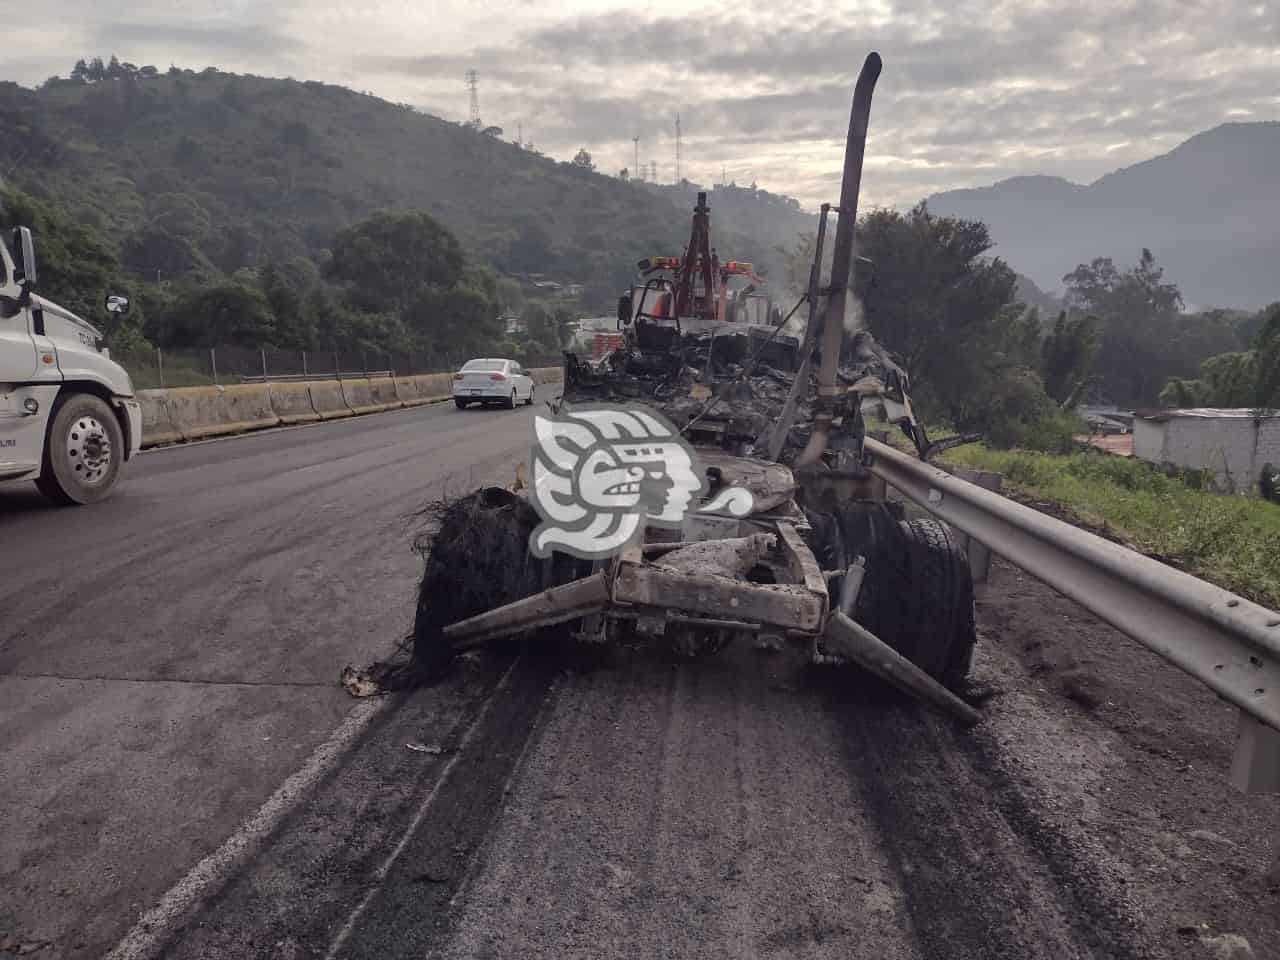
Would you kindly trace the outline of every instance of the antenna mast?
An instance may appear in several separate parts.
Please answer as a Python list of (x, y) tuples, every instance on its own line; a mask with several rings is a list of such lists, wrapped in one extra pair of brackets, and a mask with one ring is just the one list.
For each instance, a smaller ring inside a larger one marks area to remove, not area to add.
[(470, 93), (470, 124), (474, 129), (479, 129), (481, 124), (478, 91), (478, 72), (473, 69), (466, 72), (466, 80)]
[(675, 153), (675, 181), (677, 185), (681, 182), (681, 171), (682, 147), (680, 114), (677, 112), (675, 120), (675, 132), (676, 136)]

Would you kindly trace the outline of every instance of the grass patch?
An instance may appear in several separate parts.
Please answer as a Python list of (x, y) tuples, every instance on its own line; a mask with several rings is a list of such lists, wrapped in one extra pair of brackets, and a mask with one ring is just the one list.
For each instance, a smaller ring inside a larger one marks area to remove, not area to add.
[(1199, 474), (1170, 476), (1141, 461), (1090, 452), (1057, 455), (1020, 450), (995, 450), (976, 444), (947, 451), (940, 459), (943, 463), (1002, 473), (1008, 490), (1063, 505), (1087, 524), (1109, 530), (1142, 550), (1218, 585), (1275, 609), (1280, 609), (1280, 507), (1259, 499), (1215, 494), (1197, 488)]

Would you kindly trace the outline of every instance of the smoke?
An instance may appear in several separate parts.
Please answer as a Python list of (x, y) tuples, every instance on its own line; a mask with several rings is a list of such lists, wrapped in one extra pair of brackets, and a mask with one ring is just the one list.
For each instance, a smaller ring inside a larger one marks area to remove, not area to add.
[(865, 328), (864, 308), (861, 300), (850, 291), (846, 296), (844, 316), (844, 330), (847, 335), (852, 335)]

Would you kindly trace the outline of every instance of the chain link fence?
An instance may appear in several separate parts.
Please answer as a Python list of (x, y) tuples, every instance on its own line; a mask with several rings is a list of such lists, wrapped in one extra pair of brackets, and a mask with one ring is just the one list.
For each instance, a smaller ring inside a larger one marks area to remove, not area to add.
[[(141, 389), (315, 379), (349, 379), (414, 375), (455, 371), (473, 356), (450, 353), (388, 353), (376, 351), (291, 351), (221, 346), (209, 349), (112, 351), (113, 359), (126, 368), (136, 388)], [(560, 366), (560, 356), (518, 358), (525, 367)]]

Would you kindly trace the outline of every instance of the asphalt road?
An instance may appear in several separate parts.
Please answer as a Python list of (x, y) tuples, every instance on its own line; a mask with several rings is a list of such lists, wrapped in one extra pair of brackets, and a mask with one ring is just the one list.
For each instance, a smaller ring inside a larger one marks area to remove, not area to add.
[(39, 956), (100, 956), (194, 865), (219, 847), (338, 731), (355, 704), (336, 683), (341, 666), (386, 655), (411, 624), (413, 591), (421, 563), (411, 550), (414, 511), (434, 496), (490, 480), (506, 483), (533, 439), (530, 410), (458, 410), (440, 405), (143, 453), (109, 501), (79, 509), (50, 508), (30, 484), (0, 485), (0, 824), (0, 946), (45, 945)]
[(578, 648), (468, 654), (442, 683), (406, 694), (354, 702), (335, 684), (340, 667), (384, 656), (409, 626), (419, 561), (410, 550), (416, 508), (444, 491), (507, 480), (531, 440), (530, 413), (434, 407), (145, 454), (115, 498), (90, 510), (53, 510), (29, 492), (0, 488), (0, 541), (7, 559), (0, 592), (0, 949), (45, 958), (371, 958), (810, 957), (873, 960), (1027, 960), (1031, 958), (1246, 958), (1280, 956), (1280, 864), (1273, 868), (1280, 799), (1233, 797), (1224, 785), (1233, 717), (1211, 694), (1004, 564), (980, 602), (976, 677), (992, 691), (981, 726), (966, 732), (847, 670), (808, 668), (800, 651), (736, 647), (689, 662), (652, 648)]

